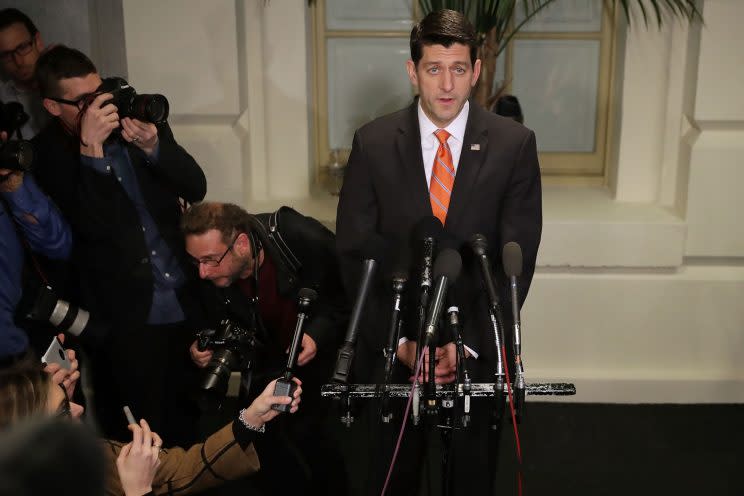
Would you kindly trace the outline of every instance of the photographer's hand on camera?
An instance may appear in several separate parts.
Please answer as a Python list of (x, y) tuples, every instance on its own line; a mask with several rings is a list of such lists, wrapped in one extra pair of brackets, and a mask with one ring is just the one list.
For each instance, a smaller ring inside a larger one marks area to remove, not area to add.
[(133, 118), (126, 117), (121, 120), (122, 129), (121, 134), (124, 139), (141, 149), (149, 156), (152, 156), (158, 143), (158, 132), (157, 128), (154, 124), (141, 121)]
[(190, 347), (189, 351), (193, 362), (200, 368), (205, 368), (209, 363), (213, 355), (213, 351), (209, 349), (202, 351), (198, 350), (198, 342), (194, 341)]
[(110, 93), (104, 93), (95, 97), (81, 116), (80, 131), (80, 142), (81, 140), (80, 154), (100, 159), (104, 157), (103, 144), (113, 130), (120, 126), (118, 111), (117, 107), (111, 103), (105, 103), (113, 98)]
[(302, 392), (301, 381), (295, 377), (292, 380), (298, 384), (291, 400), (288, 396), (274, 396), (274, 392), (276, 385), (276, 379), (270, 382), (259, 396), (253, 401), (249, 407), (242, 411), (241, 415), (243, 422), (258, 429), (281, 413), (276, 410), (272, 409), (272, 405), (279, 404), (285, 405), (291, 403), (290, 413), (295, 413), (301, 400), (300, 396)]

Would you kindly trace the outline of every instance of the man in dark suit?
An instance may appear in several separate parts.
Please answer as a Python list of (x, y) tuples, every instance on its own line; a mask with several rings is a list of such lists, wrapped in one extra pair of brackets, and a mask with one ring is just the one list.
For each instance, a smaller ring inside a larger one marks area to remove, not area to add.
[[(201, 200), (206, 193), (206, 179), (199, 165), (175, 140), (167, 123), (155, 124), (124, 115), (112, 102), (112, 94), (98, 91), (102, 81), (90, 59), (78, 51), (59, 44), (45, 52), (37, 62), (36, 75), (44, 106), (53, 119), (33, 140), (36, 155), (35, 168), (40, 186), (54, 200), (73, 228), (74, 284), (79, 285), (79, 304), (107, 328), (106, 338), (89, 349), (92, 360), (96, 414), (106, 437), (121, 440), (131, 438), (120, 410), (126, 403), (139, 418), (148, 418), (167, 444), (191, 445), (198, 433), (197, 407), (186, 399), (197, 370), (189, 360), (188, 347), (193, 338), (192, 311), (198, 309), (193, 268), (188, 264), (179, 227), (182, 208), (179, 199), (191, 202)], [(77, 290), (68, 295), (78, 299)]]
[[(377, 235), (391, 241), (409, 238), (415, 225), (423, 218), (434, 215), (442, 221), (449, 242), (462, 249), (463, 268), (454, 290), (459, 307), (468, 366), (476, 381), (493, 382), (496, 351), (478, 264), (466, 247), (472, 235), (480, 232), (489, 241), (491, 263), (497, 277), (503, 278), (500, 253), (505, 242), (516, 241), (522, 248), (524, 261), (520, 285), (520, 305), (524, 300), (533, 274), (542, 225), (540, 175), (534, 134), (522, 125), (489, 112), (468, 99), (480, 73), (481, 61), (476, 58), (477, 40), (473, 27), (460, 13), (444, 10), (429, 14), (411, 30), (411, 59), (407, 63), (408, 76), (420, 95), (410, 107), (368, 123), (355, 134), (337, 214), (337, 244), (348, 292), (355, 292), (363, 244)], [(485, 466), (489, 405), (476, 403), (470, 428), (454, 433), (453, 453), (456, 490), (489, 489), (491, 474)], [(354, 382), (379, 382), (379, 367), (386, 338), (389, 298), (380, 292), (372, 295), (366, 321), (358, 342)], [(408, 319), (408, 327), (398, 346), (398, 382), (405, 382), (414, 368), (417, 334), (415, 319)], [(410, 462), (411, 450), (406, 451), (408, 433), (397, 465), (391, 495), (413, 490), (419, 481), (418, 464)], [(436, 351), (435, 377), (438, 383), (452, 382), (455, 377), (455, 348), (450, 336), (441, 336)], [(379, 475), (372, 477), (373, 492), (383, 485)], [(506, 284), (499, 284), (502, 302), (508, 300)], [(388, 464), (389, 452), (381, 457)]]

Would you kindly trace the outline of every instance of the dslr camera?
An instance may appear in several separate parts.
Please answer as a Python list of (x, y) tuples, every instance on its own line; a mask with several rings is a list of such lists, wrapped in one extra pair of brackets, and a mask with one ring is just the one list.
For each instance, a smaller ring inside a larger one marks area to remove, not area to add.
[(112, 93), (113, 99), (105, 103), (112, 103), (117, 107), (120, 118), (128, 117), (155, 124), (161, 124), (167, 121), (169, 113), (169, 103), (165, 96), (158, 94), (138, 94), (132, 86), (124, 79), (120, 77), (103, 78), (101, 85), (97, 89), (95, 95), (103, 93)]
[(213, 350), (212, 358), (206, 368), (199, 387), (206, 395), (219, 403), (226, 395), (231, 372), (247, 372), (251, 369), (253, 358), (253, 352), (256, 347), (256, 337), (254, 332), (243, 327), (230, 319), (223, 319), (216, 330), (208, 329), (197, 332), (197, 347), (199, 351)]
[[(33, 150), (30, 142), (23, 140), (9, 140), (5, 142), (0, 142), (0, 168), (24, 171), (29, 171), (33, 161)], [(15, 102), (4, 103), (0, 102), (0, 131), (5, 131), (9, 138), (15, 133), (20, 134), (20, 128), (27, 122), (29, 117), (24, 110), (22, 104)]]

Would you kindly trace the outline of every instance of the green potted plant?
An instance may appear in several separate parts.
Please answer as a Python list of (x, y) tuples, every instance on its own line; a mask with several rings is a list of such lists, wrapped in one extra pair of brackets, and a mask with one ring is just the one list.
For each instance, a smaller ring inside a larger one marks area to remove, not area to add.
[[(480, 44), (478, 57), (482, 61), (481, 74), (474, 93), (476, 101), (490, 110), (503, 91), (503, 87), (494, 88), (497, 56), (508, 46), (511, 39), (536, 15), (548, 6), (560, 0), (418, 0), (422, 15), (441, 9), (450, 9), (464, 13), (472, 22), (479, 36)], [(661, 26), (664, 19), (668, 17), (685, 19), (690, 22), (702, 18), (695, 0), (604, 0), (608, 7), (614, 10), (619, 3), (629, 24), (632, 20), (631, 11), (638, 9), (647, 27), (651, 19), (655, 19), (657, 26)], [(522, 9), (523, 19), (518, 23), (513, 22), (518, 9)]]

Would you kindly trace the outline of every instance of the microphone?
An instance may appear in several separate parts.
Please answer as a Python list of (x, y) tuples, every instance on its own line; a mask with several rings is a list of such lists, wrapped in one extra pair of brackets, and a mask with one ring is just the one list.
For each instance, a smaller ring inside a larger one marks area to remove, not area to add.
[(413, 231), (414, 241), (421, 244), (420, 289), (419, 314), (418, 328), (417, 351), (416, 356), (418, 357), (421, 342), (423, 337), (424, 325), (433, 278), (432, 275), (434, 254), (436, 246), (436, 242), (442, 237), (444, 229), (440, 220), (432, 215), (421, 219), (414, 227)]
[(346, 384), (348, 381), (354, 356), (355, 348), (362, 311), (367, 300), (374, 275), (378, 264), (386, 251), (386, 244), (380, 236), (373, 236), (365, 245), (362, 275), (356, 299), (353, 307), (344, 341), (338, 352), (335, 369), (332, 378), (333, 382)]
[[(275, 385), (274, 396), (287, 396), (292, 397), (296, 389), (297, 385), (292, 379), (302, 339), (304, 335), (303, 326), (308, 314), (311, 303), (317, 299), (318, 295), (315, 290), (307, 288), (301, 288), (298, 293), (298, 312), (295, 330), (289, 352), (288, 361), (282, 378), (278, 379)], [(291, 408), (291, 404), (274, 404), (271, 409), (281, 412), (288, 412)]]
[(459, 253), (455, 250), (451, 248), (446, 248), (438, 255), (434, 265), (434, 275), (436, 279), (436, 284), (434, 289), (432, 301), (429, 308), (424, 325), (425, 333), (425, 340), (427, 345), (434, 337), (444, 305), (447, 289), (450, 284), (454, 283), (459, 275), (462, 265), (462, 261)]
[(456, 347), (456, 355), (457, 359), (456, 366), (456, 370), (457, 382), (462, 385), (462, 389), (463, 395), (461, 401), (462, 418), (461, 423), (463, 427), (467, 427), (469, 423), (470, 419), (471, 387), (472, 385), (471, 380), (465, 359), (464, 346), (460, 330), (461, 328), (459, 314), (459, 308), (455, 301), (453, 291), (449, 291), (447, 295), (447, 312), (448, 316), (447, 321), (451, 331), (453, 341)]
[(492, 308), (499, 307), (499, 299), (493, 281), (490, 263), (489, 259), (487, 255), (488, 245), (487, 241), (484, 235), (480, 234), (474, 234), (470, 240), (470, 246), (478, 259), (484, 283), (489, 300), (489, 302)]
[(502, 259), (504, 270), (510, 281), (511, 301), (513, 319), (515, 366), (515, 377), (514, 381), (515, 391), (515, 407), (518, 419), (521, 417), (522, 406), (524, 402), (525, 388), (524, 369), (521, 357), (521, 328), (518, 289), (518, 282), (517, 278), (521, 275), (523, 262), (522, 255), (522, 251), (520, 245), (513, 241), (509, 241), (504, 247), (502, 255)]
[(493, 330), (496, 353), (496, 367), (494, 389), (495, 395), (492, 419), (492, 429), (499, 429), (505, 408), (505, 399), (503, 391), (505, 383), (505, 366), (502, 352), (504, 340), (504, 332), (503, 315), (493, 280), (490, 262), (487, 254), (488, 244), (484, 234), (474, 234), (470, 240), (470, 245), (479, 262), (482, 277), (489, 301), (489, 315)]
[(402, 310), (402, 299), (408, 280), (408, 272), (410, 261), (410, 253), (403, 245), (399, 250), (396, 266), (391, 276), (392, 282), (392, 306), (390, 323), (386, 348), (383, 351), (385, 361), (381, 408), (381, 416), (384, 422), (389, 422), (392, 417), (388, 407), (388, 385), (390, 381), (395, 360), (397, 345), (403, 323), (401, 316)]

